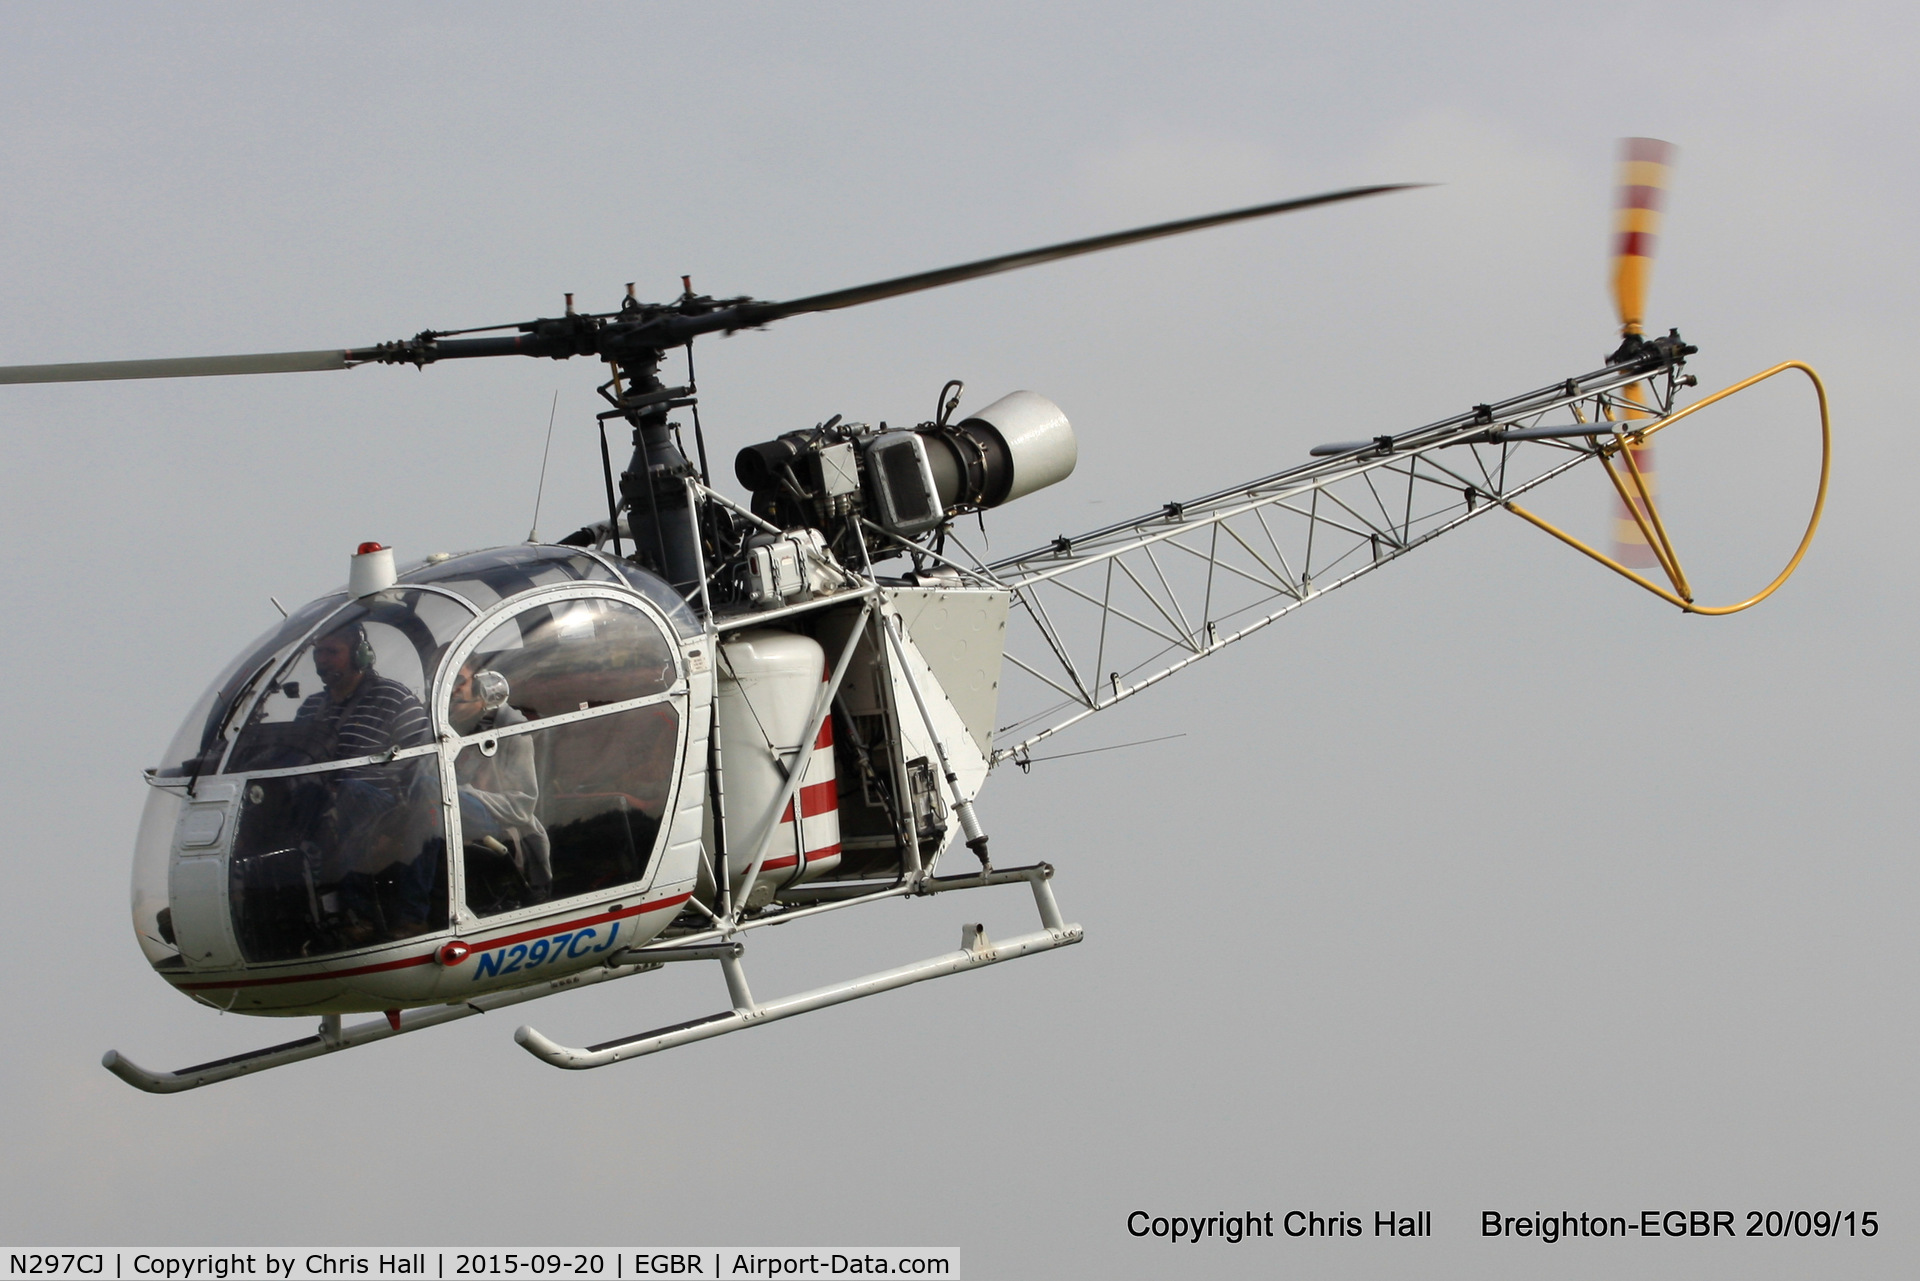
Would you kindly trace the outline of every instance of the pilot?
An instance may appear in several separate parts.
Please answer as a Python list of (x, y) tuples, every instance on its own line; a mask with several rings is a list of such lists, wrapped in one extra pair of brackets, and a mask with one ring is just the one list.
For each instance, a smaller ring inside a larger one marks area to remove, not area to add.
[[(344, 889), (340, 905), (361, 921), (348, 926), (366, 932), (364, 918), (372, 917), (372, 877), (398, 864), (396, 912), (388, 933), (403, 935), (426, 929), (436, 863), (413, 837), (407, 817), (419, 807), (409, 804), (421, 760), (397, 765), (379, 762), (319, 776), (330, 783), (330, 848), (319, 869), (321, 882)], [(407, 685), (376, 672), (374, 651), (364, 625), (356, 620), (319, 637), (311, 655), (323, 689), (304, 700), (296, 712), (295, 724), (304, 726), (306, 750), (314, 763), (368, 756), (431, 742), (430, 726), (423, 707)]]
[(375, 668), (375, 654), (363, 624), (356, 621), (330, 632), (314, 642), (313, 661), (324, 690), (308, 697), (298, 708), (295, 719), (317, 732), (314, 741), (316, 762), (377, 754), (391, 749), (415, 746), (431, 741), (426, 713), (410, 689), (399, 681), (379, 675)]
[[(536, 811), (539, 790), (530, 735), (511, 735), (499, 738), (491, 756), (472, 746), (461, 751), (455, 762), (463, 842), (509, 856), (526, 881), (536, 902), (550, 898), (552, 882), (549, 841)], [(454, 730), (464, 736), (526, 723), (528, 718), (508, 703), (509, 681), (497, 671), (480, 669), (477, 655), (462, 665), (451, 692), (447, 714)]]

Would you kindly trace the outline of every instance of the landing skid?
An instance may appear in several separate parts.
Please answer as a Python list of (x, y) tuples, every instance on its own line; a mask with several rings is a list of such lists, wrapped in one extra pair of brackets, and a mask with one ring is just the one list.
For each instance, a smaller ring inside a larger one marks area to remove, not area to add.
[[(1053, 867), (1044, 863), (965, 876), (932, 877), (875, 891), (856, 886), (807, 886), (815, 903), (744, 921), (731, 931), (718, 930), (623, 952), (606, 966), (522, 988), (478, 996), (467, 1002), (406, 1011), (387, 1018), (344, 1026), (339, 1015), (324, 1016), (316, 1035), (171, 1072), (152, 1072), (111, 1050), (103, 1056), (102, 1065), (132, 1086), (151, 1093), (175, 1093), (313, 1058), (566, 991), (655, 970), (670, 962), (714, 960), (721, 964), (732, 1003), (729, 1011), (580, 1049), (559, 1045), (527, 1025), (516, 1030), (515, 1041), (549, 1064), (575, 1070), (597, 1067), (752, 1027), (911, 984), (1077, 943), (1085, 936), (1080, 925), (1063, 923), (1050, 886)], [(1043, 929), (993, 944), (980, 925), (963, 925), (961, 949), (770, 1002), (755, 1002), (747, 986), (738, 935), (748, 930), (877, 900), (1010, 884), (1024, 881), (1031, 886)]]
[(738, 954), (718, 957), (727, 982), (732, 1009), (706, 1017), (579, 1049), (559, 1045), (532, 1027), (522, 1025), (514, 1039), (535, 1056), (555, 1066), (575, 1070), (594, 1068), (786, 1018), (892, 989), (1080, 942), (1084, 936), (1081, 926), (1063, 923), (1049, 885), (1052, 868), (1044, 864), (969, 877), (935, 878), (926, 883), (932, 892), (1027, 880), (1031, 885), (1044, 929), (993, 944), (980, 924), (963, 925), (960, 950), (768, 1002), (754, 1001)]

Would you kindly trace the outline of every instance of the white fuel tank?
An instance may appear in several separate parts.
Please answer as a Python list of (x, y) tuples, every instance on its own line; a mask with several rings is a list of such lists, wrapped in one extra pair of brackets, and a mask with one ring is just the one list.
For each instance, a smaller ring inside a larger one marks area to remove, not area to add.
[[(720, 646), (717, 696), (731, 890), (736, 902), (763, 904), (777, 889), (822, 875), (839, 865), (841, 850), (831, 715), (823, 721), (794, 799), (776, 816), (772, 810), (786, 783), (788, 767), (795, 761), (827, 672), (824, 650), (814, 639), (780, 630), (747, 631)], [(741, 884), (771, 825), (774, 830), (761, 871), (751, 891)], [(714, 848), (709, 818), (708, 849)]]

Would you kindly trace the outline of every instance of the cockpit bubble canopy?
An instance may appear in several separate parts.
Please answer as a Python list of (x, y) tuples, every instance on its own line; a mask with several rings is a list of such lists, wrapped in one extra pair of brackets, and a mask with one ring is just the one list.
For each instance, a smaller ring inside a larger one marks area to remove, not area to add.
[(483, 610), (507, 598), (542, 587), (574, 582), (623, 584), (644, 594), (667, 615), (682, 639), (699, 634), (702, 627), (683, 597), (657, 576), (626, 562), (578, 548), (541, 545), (524, 545), (433, 559), (408, 568), (401, 576), (402, 584), (431, 584), (457, 592)]
[[(193, 705), (153, 774), (158, 784), (180, 783), (219, 773), (292, 766), (303, 749), (288, 726), (299, 717), (300, 708), (325, 689), (326, 681), (315, 664), (315, 645), (331, 635), (360, 626), (379, 675), (402, 684), (425, 707), (438, 663), (455, 635), (472, 617), (501, 601), (544, 587), (573, 583), (603, 583), (637, 590), (662, 610), (681, 639), (697, 635), (701, 625), (683, 598), (659, 578), (640, 568), (578, 548), (544, 545), (524, 545), (429, 559), (407, 567), (393, 589), (356, 602), (340, 590), (311, 601), (262, 634), (214, 680)], [(280, 767), (265, 763), (283, 757)]]
[[(647, 571), (579, 548), (534, 545), (434, 558), (410, 567), (390, 587), (355, 598), (340, 590), (308, 603), (255, 640), (196, 701), (157, 769), (134, 860), (134, 926), (152, 963), (177, 966), (190, 934), (205, 939), (207, 905), (177, 901), (173, 863), (186, 859), (222, 900), (243, 962), (271, 962), (336, 953), (447, 927), (451, 907), (448, 856), (465, 860), (465, 900), (471, 914), (489, 916), (643, 877), (671, 791), (681, 715), (667, 703), (678, 676), (678, 638), (701, 634), (684, 600)], [(463, 803), (457, 812), (442, 812), (441, 756), (449, 758)], [(455, 703), (482, 686), (498, 694), (484, 710)], [(219, 968), (227, 962), (196, 946), (189, 966)], [(224, 872), (208, 875), (201, 863), (224, 852)]]
[(432, 737), (424, 708), (440, 658), (475, 615), (465, 602), (436, 592), (395, 588), (341, 606), (288, 656), (263, 686), (237, 733), (223, 772), (240, 773), (291, 768), (372, 755), (425, 744)]

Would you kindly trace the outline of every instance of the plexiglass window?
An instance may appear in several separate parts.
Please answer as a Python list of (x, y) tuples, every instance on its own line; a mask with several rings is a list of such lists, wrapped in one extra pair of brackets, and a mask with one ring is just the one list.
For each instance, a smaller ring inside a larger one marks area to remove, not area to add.
[(605, 598), (572, 598), (531, 605), (490, 631), (454, 674), (443, 716), (454, 732), (468, 739), (454, 760), (468, 909), (482, 917), (638, 881), (647, 869), (674, 774), (680, 719), (671, 704), (658, 703), (540, 728), (538, 722), (666, 693), (676, 678), (673, 649), (651, 617), (629, 603)]
[(431, 742), (424, 700), (442, 654), (473, 615), (462, 603), (436, 593), (395, 590), (349, 604), (325, 621), (307, 644), (281, 665), (257, 696), (227, 764), (227, 773), (291, 768), (377, 754)]
[(430, 582), (463, 595), (482, 609), (507, 598), (541, 587), (574, 582), (615, 582), (615, 575), (599, 560), (577, 549), (537, 545), (469, 553), (407, 571), (406, 583)]
[(257, 684), (278, 664), (281, 652), (305, 635), (320, 619), (340, 606), (345, 597), (338, 593), (310, 603), (265, 633), (219, 675), (193, 707), (170, 744), (155, 775), (161, 779), (188, 778), (217, 771), (228, 740), (221, 734), (233, 720), (235, 705), (248, 699)]
[(468, 909), (482, 917), (640, 881), (649, 866), (673, 780), (680, 724), (676, 708), (663, 702), (467, 744), (456, 758)]
[(243, 955), (251, 962), (288, 960), (396, 941), (446, 927), (448, 915), (447, 869), (440, 806), (439, 757), (430, 754), (397, 761), (251, 780), (246, 786), (242, 814), (229, 863), (229, 887), (233, 924)]
[(593, 583), (623, 581), (645, 595), (667, 615), (678, 634), (686, 638), (700, 633), (702, 627), (684, 599), (657, 576), (628, 562), (591, 554), (581, 549), (551, 545), (534, 545), (471, 553), (412, 568), (402, 576), (403, 583), (431, 583), (460, 593), (481, 609), (536, 588), (570, 582)]
[(491, 670), (507, 682), (507, 703), (528, 720), (536, 720), (665, 692), (676, 678), (673, 652), (661, 630), (638, 607), (613, 599), (573, 598), (532, 606), (491, 630), (475, 649), (470, 660), (474, 670)]

